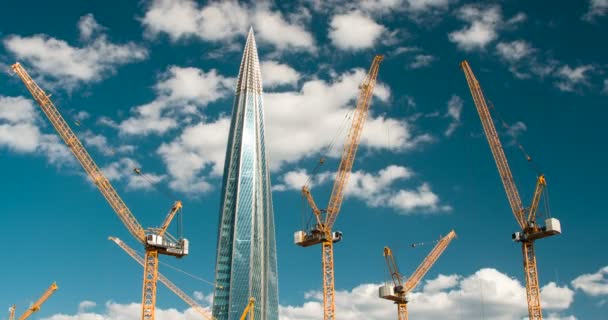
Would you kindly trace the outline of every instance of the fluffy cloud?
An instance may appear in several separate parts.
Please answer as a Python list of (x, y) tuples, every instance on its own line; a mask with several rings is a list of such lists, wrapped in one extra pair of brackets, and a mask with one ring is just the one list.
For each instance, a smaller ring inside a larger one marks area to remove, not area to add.
[(608, 79), (605, 79), (604, 81), (603, 94), (604, 94), (608, 95)]
[(502, 58), (509, 62), (515, 62), (519, 61), (525, 57), (529, 56), (534, 50), (529, 43), (523, 40), (518, 40), (510, 42), (504, 42), (498, 43), (496, 47), (498, 55)]
[(459, 48), (466, 51), (480, 50), (484, 49), (490, 43), (497, 39), (499, 30), (517, 25), (526, 19), (525, 14), (519, 13), (508, 20), (504, 21), (501, 8), (499, 5), (484, 6), (480, 5), (466, 5), (457, 10), (457, 17), (462, 20), (468, 23), (468, 25), (459, 30), (449, 33), (448, 37), (450, 41), (456, 43)]
[(11, 35), (4, 39), (4, 47), (18, 59), (25, 61), (26, 65), (32, 66), (36, 71), (42, 75), (51, 77), (64, 86), (72, 87), (82, 82), (91, 82), (98, 81), (115, 71), (118, 66), (145, 59), (148, 54), (146, 49), (134, 43), (116, 44), (111, 42), (103, 31), (103, 27), (97, 23), (92, 15), (82, 16), (78, 25), (83, 43), (83, 47), (75, 47), (65, 41), (42, 34), (25, 37), (17, 35)]
[(92, 308), (96, 306), (96, 303), (92, 301), (85, 300), (85, 301), (80, 302), (78, 308), (78, 312), (81, 313), (85, 312), (88, 309)]
[(209, 175), (219, 177), (222, 173), (226, 149), (227, 137), (230, 124), (230, 119), (225, 117), (216, 121), (208, 123), (203, 122), (187, 127), (178, 138), (169, 143), (164, 143), (158, 148), (157, 152), (162, 158), (167, 168), (170, 178), (170, 186), (172, 189), (188, 193), (196, 193), (209, 191), (213, 187), (207, 181)]
[(329, 37), (334, 45), (339, 48), (345, 50), (358, 50), (372, 47), (376, 42), (382, 33), (386, 31), (385, 27), (377, 23), (372, 19), (364, 15), (358, 11), (348, 12), (350, 13), (334, 15), (330, 23)]
[[(457, 275), (440, 275), (434, 279), (426, 280), (421, 290), (416, 290), (410, 294), (409, 314), (417, 319), (444, 319), (449, 320), (478, 318), (482, 310), (487, 320), (507, 320), (523, 318), (527, 316), (525, 289), (520, 282), (495, 269), (485, 268), (467, 276)], [(351, 290), (336, 290), (336, 310), (341, 319), (350, 320), (368, 319), (373, 320), (391, 319), (396, 315), (395, 305), (389, 301), (378, 298), (378, 288), (385, 284), (366, 283), (357, 286)], [(122, 304), (107, 301), (103, 313), (87, 312), (86, 308), (82, 308), (76, 315), (56, 314), (42, 320), (135, 320), (141, 317), (141, 308), (139, 303)], [(552, 282), (542, 288), (541, 295), (544, 309), (548, 312), (548, 320), (576, 320), (575, 316), (564, 316), (559, 313), (569, 308), (573, 301), (573, 291), (566, 287), (559, 287)], [(279, 306), (279, 320), (316, 320), (322, 315), (322, 292), (309, 292), (304, 295), (305, 302), (301, 305)], [(200, 315), (190, 308), (183, 311), (157, 308), (156, 315), (159, 320), (189, 320), (200, 319)], [(86, 306), (93, 306), (93, 302), (85, 301)]]
[(44, 125), (42, 120), (38, 117), (32, 100), (21, 97), (8, 97), (0, 96), (0, 148), (5, 148), (18, 153), (29, 153), (45, 155), (49, 162), (57, 165), (72, 164), (74, 160), (69, 151), (63, 144), (55, 134), (45, 134), (41, 132), (39, 128)]
[(431, 65), (431, 63), (437, 59), (435, 56), (426, 54), (419, 54), (415, 56), (413, 61), (409, 64), (409, 68), (413, 69), (417, 69), (426, 67)]
[(593, 296), (603, 296), (608, 295), (608, 266), (602, 268), (595, 273), (589, 274), (584, 274), (574, 279), (571, 284), (574, 288), (582, 291), (586, 294)]
[[(438, 196), (432, 192), (428, 183), (424, 183), (415, 190), (401, 189), (395, 186), (396, 182), (411, 178), (415, 174), (408, 168), (395, 165), (391, 165), (374, 173), (370, 173), (359, 170), (352, 172), (345, 192), (345, 196), (359, 199), (363, 201), (370, 207), (382, 207), (391, 208), (403, 214), (444, 212), (452, 209), (448, 206), (441, 204)], [(303, 185), (307, 183), (312, 186), (334, 180), (335, 172), (323, 172), (312, 176), (302, 169), (298, 169), (284, 174), (280, 179), (280, 183), (273, 188), (277, 191), (294, 190), (300, 190)]]
[[(341, 123), (344, 130), (354, 107), (353, 102), (358, 93), (358, 87), (365, 76), (365, 70), (355, 69), (326, 81), (316, 79), (305, 82), (299, 91), (268, 92), (264, 94), (266, 134), (266, 147), (271, 168), (274, 172), (289, 163), (293, 163), (324, 151), (327, 146), (331, 144), (335, 147), (328, 152), (328, 156), (337, 157), (344, 136), (339, 134)], [(223, 172), (224, 159), (230, 119), (226, 116), (210, 121), (204, 120), (188, 126), (176, 140), (162, 145), (157, 152), (162, 156), (171, 176), (174, 189), (199, 191), (209, 190), (210, 185), (206, 180)], [(424, 134), (416, 135), (408, 122), (387, 117), (381, 114), (375, 115), (373, 104), (371, 113), (368, 118), (361, 139), (361, 144), (372, 149), (386, 149), (396, 151), (402, 151), (415, 148), (421, 144), (431, 141), (431, 136)], [(390, 98), (390, 89), (379, 82), (373, 94), (381, 101), (388, 102)], [(293, 144), (295, 138), (299, 143)]]
[(288, 65), (279, 63), (275, 61), (263, 61), (260, 66), (263, 77), (263, 84), (265, 88), (271, 88), (277, 86), (286, 84), (293, 85), (297, 84), (297, 83), (300, 78), (300, 74), (294, 69)]
[(237, 36), (245, 35), (250, 25), (254, 26), (259, 40), (272, 45), (279, 50), (287, 49), (312, 51), (316, 50), (313, 37), (302, 25), (288, 22), (281, 13), (272, 11), (264, 5), (250, 8), (235, 2), (212, 2), (205, 6), (199, 6), (196, 2), (189, 0), (154, 0), (148, 7), (141, 22), (146, 29), (147, 34), (153, 37), (162, 34), (167, 34), (172, 41), (176, 41), (193, 37), (208, 41), (232, 42)]
[(591, 65), (582, 65), (572, 69), (569, 65), (564, 65), (556, 71), (556, 76), (559, 80), (555, 84), (556, 87), (562, 91), (575, 91), (579, 85), (588, 85), (588, 73), (596, 69)]
[(105, 156), (109, 156), (114, 155), (118, 153), (131, 153), (135, 150), (135, 146), (131, 145), (122, 145), (118, 147), (112, 147), (105, 136), (99, 134), (95, 134), (89, 130), (88, 130), (83, 133), (81, 140), (85, 143), (83, 144), (94, 148)]
[(132, 135), (144, 135), (152, 133), (161, 134), (177, 126), (176, 115), (195, 117), (200, 108), (228, 95), (234, 80), (218, 74), (214, 69), (208, 72), (194, 67), (186, 67), (170, 66), (167, 71), (161, 77), (155, 88), (157, 95), (155, 100), (146, 104), (135, 107), (132, 111), (133, 115), (117, 125), (121, 133)]
[[(447, 276), (441, 275), (434, 279), (427, 280), (422, 290), (411, 293), (408, 309), (411, 318), (422, 319), (471, 319), (479, 317), (482, 307), (485, 319), (494, 320), (504, 320), (519, 319), (527, 316), (525, 289), (520, 282), (495, 269), (484, 268), (469, 276), (451, 275)], [(337, 290), (336, 295), (336, 312), (345, 320), (365, 319), (376, 320), (394, 318), (396, 312), (395, 305), (385, 300), (378, 298), (378, 287), (384, 284), (362, 284), (349, 291)], [(566, 287), (558, 287), (553, 282), (542, 288), (541, 293), (544, 309), (551, 312), (550, 319), (577, 319), (571, 316), (562, 318), (557, 312), (565, 310), (572, 304), (574, 292)], [(300, 306), (280, 306), (280, 320), (310, 320), (317, 319), (322, 312), (322, 297), (320, 292), (306, 294), (307, 301)]]
[(146, 172), (141, 176), (134, 173), (135, 168), (141, 169), (141, 165), (137, 161), (126, 157), (124, 157), (119, 160), (111, 163), (101, 169), (108, 180), (113, 181), (118, 181), (126, 183), (127, 190), (150, 190), (158, 183), (165, 179), (166, 175), (157, 174)]
[(461, 124), (460, 117), (463, 105), (463, 101), (460, 97), (456, 95), (452, 95), (450, 99), (447, 104), (447, 112), (445, 116), (451, 119), (451, 122), (445, 132), (444, 131), (445, 136), (451, 136), (456, 129)]
[[(105, 305), (105, 310), (101, 313), (88, 312), (86, 308), (78, 311), (76, 314), (55, 314), (42, 320), (132, 320), (141, 319), (141, 306), (139, 303), (121, 304), (109, 301)], [(181, 311), (172, 308), (166, 309), (156, 308), (155, 313), (156, 319), (163, 320), (197, 320), (201, 319), (201, 315), (191, 308)], [(85, 301), (82, 303), (94, 303), (90, 301)]]
[(593, 22), (596, 18), (608, 14), (608, 0), (589, 0), (589, 8), (588, 10), (583, 17), (583, 20), (590, 21), (588, 22)]

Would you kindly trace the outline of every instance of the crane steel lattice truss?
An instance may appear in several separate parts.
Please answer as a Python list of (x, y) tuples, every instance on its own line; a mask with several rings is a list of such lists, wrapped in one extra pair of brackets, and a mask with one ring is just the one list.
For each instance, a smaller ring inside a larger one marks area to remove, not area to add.
[[(216, 320), (206, 309), (201, 306), (193, 299), (184, 292), (158, 271), (158, 280), (162, 283), (196, 311), (207, 320)], [(117, 238), (113, 237), (108, 238), (114, 242), (143, 267), (145, 263), (144, 259), (140, 255), (121, 240)]]
[[(204, 318), (208, 320), (217, 320), (205, 308), (201, 306), (193, 299), (158, 271), (158, 280), (162, 282), (168, 288), (189, 305)], [(139, 254), (120, 239), (113, 237), (108, 238), (113, 241), (129, 255), (141, 265), (144, 266), (144, 259)], [(254, 320), (254, 298), (251, 298), (241, 317), (241, 320), (245, 320), (249, 314), (249, 320)]]
[(538, 176), (532, 203), (529, 208), (524, 208), (516, 186), (503, 149), (480, 86), (466, 59), (460, 65), (464, 72), (487, 139), (494, 158), (514, 216), (522, 231), (513, 234), (513, 239), (522, 243), (522, 249), (528, 308), (530, 320), (542, 320), (542, 313), (538, 275), (534, 250), (534, 240), (561, 233), (561, 227), (558, 220), (553, 218), (546, 219), (546, 227), (537, 225), (536, 216), (541, 197), (546, 184), (545, 178), (542, 174)]
[[(351, 172), (362, 131), (368, 112), (380, 64), (383, 59), (383, 55), (376, 55), (366, 77), (361, 85), (356, 108), (354, 112), (352, 123), (346, 140), (337, 174), (327, 208), (323, 210), (318, 208), (307, 185), (302, 188), (302, 192), (311, 207), (317, 222), (315, 228), (309, 232), (301, 231), (295, 233), (295, 243), (304, 247), (321, 243), (322, 247), (323, 286), (324, 308), (324, 320), (335, 320), (334, 266), (333, 261), (333, 243), (341, 240), (341, 232), (332, 233), (332, 228), (338, 215), (344, 196), (344, 192)], [(325, 212), (325, 219), (321, 216)]]
[(175, 214), (181, 209), (182, 205), (180, 201), (176, 201), (160, 228), (150, 228), (145, 231), (138, 221), (96, 164), (77, 137), (63, 118), (46, 93), (37, 85), (25, 70), (20, 63), (15, 63), (11, 68), (19, 76), (56, 130), (110, 205), (133, 236), (144, 245), (146, 251), (142, 296), (142, 320), (154, 320), (155, 316), (156, 288), (159, 254), (170, 255), (180, 258), (188, 254), (188, 241), (182, 238), (176, 239), (170, 235), (166, 231)]
[(414, 272), (404, 283), (403, 281), (404, 277), (399, 271), (390, 247), (384, 247), (384, 256), (394, 285), (386, 285), (380, 288), (379, 293), (381, 298), (393, 301), (398, 305), (398, 320), (408, 320), (407, 307), (408, 302), (406, 295), (414, 289), (428, 271), (435, 263), (445, 250), (452, 240), (457, 236), (453, 229), (444, 237), (439, 241)]
[[(41, 306), (58, 288), (57, 284), (53, 283), (34, 304), (31, 305), (26, 312), (19, 317), (19, 320), (25, 320), (34, 313), (40, 310)], [(10, 309), (9, 320), (14, 320), (16, 308), (14, 304)]]

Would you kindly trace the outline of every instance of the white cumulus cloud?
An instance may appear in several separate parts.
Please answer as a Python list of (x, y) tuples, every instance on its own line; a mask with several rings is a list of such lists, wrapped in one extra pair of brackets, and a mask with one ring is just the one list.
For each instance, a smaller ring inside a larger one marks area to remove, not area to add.
[(147, 34), (153, 37), (166, 33), (172, 41), (176, 41), (189, 38), (197, 38), (207, 41), (233, 43), (236, 37), (245, 35), (248, 30), (249, 26), (253, 26), (259, 41), (270, 44), (279, 50), (293, 50), (316, 51), (314, 39), (308, 30), (303, 25), (285, 18), (279, 11), (272, 11), (269, 7), (262, 5), (249, 7), (238, 3), (229, 1), (213, 2), (203, 6), (191, 0), (155, 0), (150, 3), (141, 21), (146, 30)]
[(474, 5), (468, 4), (461, 7), (456, 14), (459, 19), (464, 21), (468, 24), (460, 29), (452, 32), (448, 34), (449, 40), (455, 43), (461, 49), (465, 51), (481, 50), (485, 49), (488, 44), (498, 39), (498, 32), (503, 29), (513, 27), (527, 19), (525, 14), (519, 13), (506, 21), (504, 20), (501, 7), (498, 5)]
[(564, 65), (556, 71), (556, 76), (559, 80), (555, 82), (555, 86), (562, 91), (574, 91), (581, 85), (589, 85), (588, 78), (590, 72), (595, 70), (594, 66), (590, 65), (583, 65), (573, 68), (568, 65)]
[(176, 127), (178, 123), (176, 115), (195, 117), (200, 109), (210, 103), (227, 96), (234, 81), (232, 78), (226, 78), (219, 74), (213, 69), (207, 72), (198, 68), (171, 66), (160, 78), (155, 87), (157, 94), (156, 99), (146, 104), (138, 106), (132, 109), (132, 116), (117, 125), (121, 133), (132, 135), (162, 134)]
[(45, 156), (49, 162), (58, 165), (69, 164), (73, 164), (74, 160), (69, 151), (60, 140), (56, 134), (52, 133), (48, 134), (41, 132), (40, 128), (45, 125), (42, 119), (37, 115), (33, 101), (20, 96), (16, 97), (10, 97), (0, 96), (0, 148), (6, 148), (14, 152), (24, 154), (39, 154)]
[(353, 11), (345, 14), (338, 14), (332, 17), (330, 24), (329, 37), (334, 45), (339, 48), (345, 50), (358, 50), (372, 47), (377, 41), (382, 33), (387, 29), (376, 22), (371, 18), (363, 14), (359, 11)]
[(264, 88), (271, 88), (277, 86), (286, 84), (293, 85), (297, 84), (297, 83), (300, 78), (300, 74), (294, 69), (288, 65), (284, 64), (274, 61), (263, 61), (260, 65), (262, 75), (263, 83)]
[(604, 16), (604, 15), (608, 14), (608, 0), (589, 0), (589, 6), (588, 10), (583, 16), (583, 20), (585, 20), (589, 22), (593, 22), (598, 17)]
[(31, 66), (39, 74), (50, 77), (67, 87), (71, 88), (80, 83), (99, 81), (115, 71), (118, 66), (147, 58), (148, 54), (146, 49), (132, 42), (118, 44), (111, 42), (106, 34), (102, 32), (103, 28), (97, 23), (92, 15), (82, 16), (78, 25), (83, 43), (82, 47), (72, 46), (66, 41), (54, 38), (44, 34), (39, 34), (31, 36), (10, 35), (4, 39), (3, 43), (8, 52), (12, 53), (16, 58), (25, 62), (26, 67)]
[(447, 136), (451, 136), (454, 132), (461, 124), (460, 117), (462, 110), (463, 104), (463, 100), (457, 95), (453, 95), (450, 99), (447, 104), (447, 113), (444, 115), (452, 120), (448, 126), (448, 127), (444, 133)]
[[(519, 281), (495, 269), (485, 268), (467, 276), (457, 275), (440, 275), (436, 278), (426, 281), (426, 285), (410, 294), (408, 309), (410, 317), (423, 320), (440, 319), (452, 320), (463, 319), (476, 319), (483, 312), (486, 320), (509, 320), (527, 317), (527, 310), (525, 294), (525, 289)], [(336, 295), (336, 312), (343, 320), (357, 320), (361, 319), (380, 320), (396, 318), (396, 306), (389, 301), (378, 298), (378, 287), (384, 284), (367, 283), (359, 285), (351, 290), (337, 290)], [(551, 283), (541, 289), (541, 298), (543, 302), (544, 309), (549, 312), (549, 319), (577, 319), (572, 316), (563, 316), (559, 313), (567, 309), (572, 303), (573, 291), (567, 287), (559, 287)], [(322, 296), (320, 292), (312, 292), (305, 295), (306, 300), (302, 305), (280, 306), (280, 320), (310, 320), (317, 319), (322, 313)]]
[[(415, 173), (409, 168), (396, 165), (390, 165), (374, 173), (357, 170), (351, 173), (345, 192), (345, 196), (360, 199), (370, 207), (382, 207), (391, 208), (402, 214), (427, 213), (438, 213), (452, 210), (449, 206), (440, 204), (439, 196), (432, 192), (428, 183), (422, 183), (418, 188), (411, 190), (401, 188), (395, 185), (398, 181), (409, 180)], [(286, 173), (279, 179), (279, 183), (273, 189), (277, 191), (298, 190), (307, 182), (310, 187), (317, 185), (334, 181), (335, 173), (327, 171), (311, 175), (301, 168)]]
[(574, 288), (582, 291), (586, 294), (593, 296), (603, 296), (608, 295), (608, 266), (602, 268), (595, 273), (581, 275), (574, 279), (571, 283)]

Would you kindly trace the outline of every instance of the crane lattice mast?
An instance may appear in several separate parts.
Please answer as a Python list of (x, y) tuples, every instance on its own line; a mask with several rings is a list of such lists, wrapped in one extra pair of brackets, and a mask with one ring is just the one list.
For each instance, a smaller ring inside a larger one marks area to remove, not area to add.
[(546, 226), (537, 225), (536, 219), (537, 211), (541, 196), (546, 185), (545, 175), (539, 175), (531, 206), (525, 210), (523, 206), (496, 129), (479, 83), (466, 59), (460, 65), (464, 72), (469, 87), (493, 156), (495, 161), (514, 216), (522, 231), (513, 234), (513, 240), (521, 242), (524, 265), (529, 320), (542, 320), (542, 313), (540, 291), (534, 246), (534, 240), (562, 233), (559, 220), (549, 217), (545, 222)]
[(407, 280), (403, 282), (403, 277), (399, 270), (391, 249), (388, 247), (384, 247), (384, 255), (391, 278), (393, 283), (385, 285), (379, 288), (379, 297), (385, 299), (394, 301), (398, 308), (398, 320), (408, 320), (408, 315), (407, 306), (408, 302), (407, 298), (407, 294), (413, 290), (446, 249), (452, 240), (457, 236), (453, 229), (445, 237), (441, 238), (431, 251)]
[(179, 258), (188, 254), (188, 239), (176, 239), (165, 232), (174, 216), (182, 207), (181, 201), (176, 201), (160, 228), (150, 228), (145, 231), (92, 158), (53, 103), (50, 98), (36, 83), (25, 70), (19, 62), (11, 66), (14, 73), (18, 75), (51, 123), (70, 150), (131, 234), (145, 247), (145, 263), (142, 296), (142, 320), (155, 320), (156, 284), (158, 277), (158, 254), (175, 256)]
[[(305, 247), (321, 243), (322, 249), (323, 287), (324, 309), (324, 320), (335, 320), (334, 268), (333, 261), (333, 243), (339, 241), (343, 235), (339, 232), (332, 232), (332, 228), (339, 213), (347, 183), (353, 167), (355, 156), (369, 108), (377, 78), (380, 63), (383, 59), (383, 55), (376, 55), (366, 77), (360, 87), (358, 99), (351, 126), (347, 136), (342, 155), (327, 208), (323, 210), (319, 209), (315, 203), (308, 187), (304, 186), (301, 191), (311, 207), (317, 222), (314, 229), (308, 232), (304, 231), (297, 231), (294, 236), (296, 244)], [(325, 212), (325, 218), (321, 217)]]
[[(209, 311), (200, 305), (192, 298), (163, 275), (159, 271), (158, 276), (158, 280), (162, 282), (167, 287), (202, 316), (205, 320), (217, 320)], [(129, 255), (141, 265), (144, 266), (144, 259), (139, 254), (120, 239), (113, 237), (108, 238), (113, 241)], [(240, 319), (243, 320), (249, 316), (249, 320), (254, 320), (254, 304), (255, 300), (254, 298), (250, 298), (249, 302), (242, 314)]]
[[(164, 284), (168, 288), (189, 305), (196, 311), (205, 319), (210, 320), (215, 320), (211, 313), (201, 306), (192, 298), (184, 292), (167, 278), (158, 271), (158, 280)], [(131, 257), (136, 261), (143, 267), (145, 263), (144, 259), (134, 250), (121, 240), (117, 238), (113, 237), (108, 238), (115, 243), (127, 253)]]

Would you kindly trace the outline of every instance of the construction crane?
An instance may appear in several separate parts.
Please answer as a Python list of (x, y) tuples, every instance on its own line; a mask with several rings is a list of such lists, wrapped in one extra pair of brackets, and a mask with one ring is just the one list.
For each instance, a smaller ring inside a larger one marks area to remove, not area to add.
[[(164, 284), (168, 288), (189, 305), (205, 319), (210, 320), (216, 320), (209, 311), (200, 305), (192, 298), (184, 292), (158, 271), (158, 280)], [(113, 241), (129, 255), (141, 265), (144, 266), (144, 259), (133, 249), (128, 246), (128, 245), (118, 238), (112, 237), (108, 239)], [(255, 298), (251, 298), (242, 315), (241, 320), (246, 319), (249, 313), (250, 318), (247, 320), (254, 320), (254, 313), (253, 311)]]
[[(50, 287), (40, 296), (38, 300), (27, 309), (18, 319), (20, 320), (24, 320), (31, 316), (35, 312), (39, 311), (42, 305), (58, 288), (57, 283), (52, 283)], [(14, 304), (9, 311), (9, 320), (14, 320), (16, 308)]]
[(351, 172), (362, 131), (369, 109), (380, 63), (383, 59), (383, 55), (376, 55), (364, 81), (359, 88), (359, 94), (350, 129), (346, 141), (327, 208), (322, 210), (318, 208), (307, 185), (302, 187), (302, 193), (310, 206), (316, 219), (316, 225), (309, 231), (297, 231), (294, 235), (295, 244), (305, 247), (321, 243), (322, 248), (323, 287), (324, 307), (324, 320), (335, 320), (335, 303), (333, 249), (333, 243), (341, 240), (342, 232), (333, 232), (332, 228), (339, 213), (344, 196), (345, 189)]
[(16, 307), (16, 305), (12, 305), (9, 309), (9, 320), (14, 320), (15, 313)]
[(514, 216), (521, 229), (512, 235), (512, 240), (522, 243), (522, 249), (528, 308), (529, 320), (542, 320), (542, 313), (540, 291), (534, 246), (534, 241), (541, 238), (561, 234), (561, 228), (559, 220), (549, 217), (545, 220), (545, 226), (539, 225), (536, 220), (537, 212), (541, 197), (546, 186), (546, 181), (544, 175), (540, 174), (537, 179), (536, 186), (531, 205), (527, 208), (524, 208), (516, 186), (503, 149), (480, 86), (466, 59), (460, 65), (464, 72), (487, 139), (494, 158)]
[(255, 303), (255, 299), (252, 297), (250, 297), (250, 299), (240, 318), (240, 320), (245, 320), (249, 315), (249, 319), (247, 320), (254, 320), (254, 316), (255, 312), (254, 313)]
[[(206, 309), (201, 306), (193, 299), (184, 292), (158, 271), (158, 280), (164, 284), (168, 288), (189, 305), (204, 318), (208, 320), (216, 319)], [(112, 237), (108, 238), (114, 242), (143, 267), (145, 263), (144, 259), (134, 250), (128, 246), (128, 245), (118, 238)]]
[(411, 276), (404, 282), (404, 276), (400, 273), (394, 257), (389, 247), (384, 247), (384, 255), (390, 275), (392, 279), (393, 284), (387, 284), (379, 288), (379, 297), (388, 300), (394, 301), (398, 308), (398, 320), (408, 320), (407, 305), (408, 301), (407, 296), (418, 284), (424, 276), (442, 254), (452, 240), (457, 236), (453, 229), (445, 237), (441, 238), (432, 250), (426, 257)]
[(11, 66), (14, 73), (18, 75), (42, 110), (61, 137), (115, 212), (122, 221), (128, 230), (145, 248), (145, 263), (142, 296), (142, 320), (155, 320), (156, 289), (158, 266), (158, 255), (168, 255), (180, 258), (188, 254), (189, 246), (188, 240), (181, 237), (181, 234), (177, 239), (166, 232), (173, 218), (182, 207), (181, 201), (176, 201), (160, 227), (144, 229), (121, 198), (86, 150), (80, 141), (63, 118), (46, 93), (39, 87), (18, 62)]

